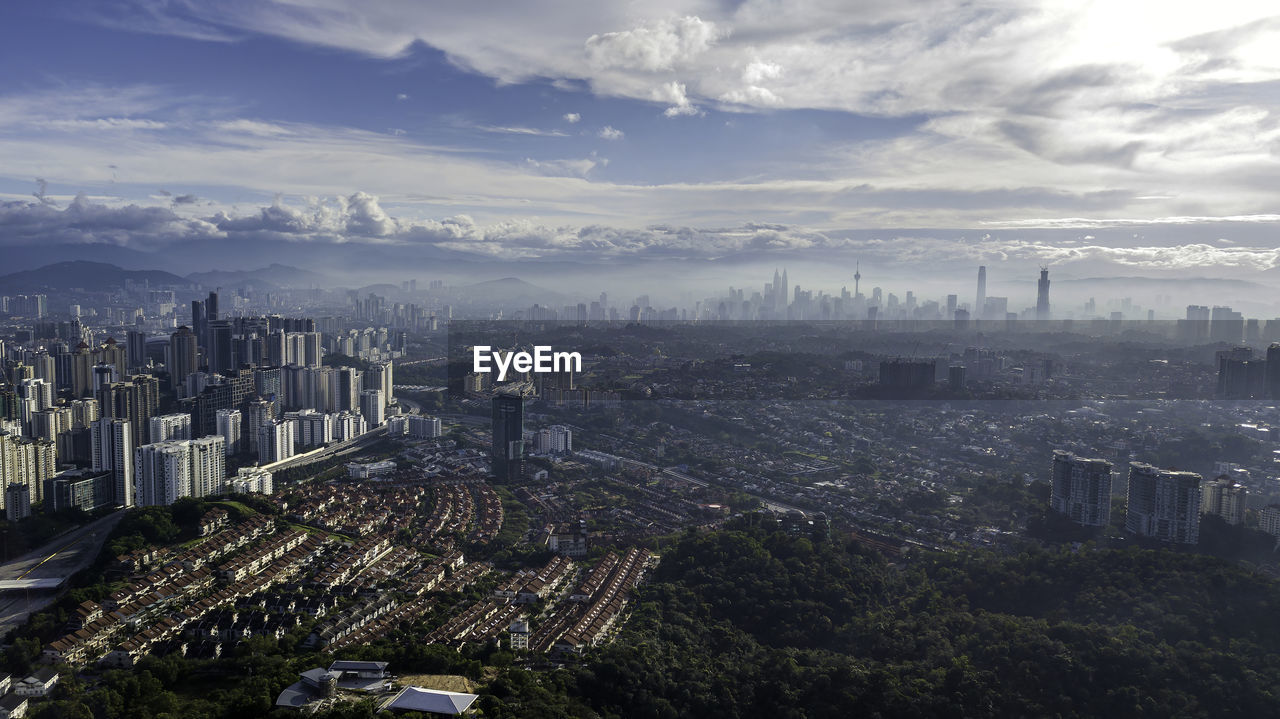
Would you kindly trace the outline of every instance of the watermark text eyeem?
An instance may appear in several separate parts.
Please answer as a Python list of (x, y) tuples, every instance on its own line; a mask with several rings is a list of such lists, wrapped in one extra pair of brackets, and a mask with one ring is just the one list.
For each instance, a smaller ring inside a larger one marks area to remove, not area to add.
[(493, 351), (490, 346), (473, 346), (473, 371), (478, 374), (488, 374), (495, 366), (498, 371), (497, 382), (505, 381), (508, 371), (513, 370), (517, 373), (533, 372), (537, 373), (582, 372), (582, 358), (580, 352), (556, 352), (549, 346), (535, 346), (532, 353), (526, 352)]

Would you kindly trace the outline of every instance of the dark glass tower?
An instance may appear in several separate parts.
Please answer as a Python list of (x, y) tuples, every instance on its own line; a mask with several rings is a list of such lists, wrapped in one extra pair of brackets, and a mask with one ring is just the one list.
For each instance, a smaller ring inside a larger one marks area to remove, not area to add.
[(197, 371), (197, 347), (198, 339), (191, 329), (184, 325), (171, 335), (170, 342), (169, 362), (170, 386), (174, 389), (182, 386), (188, 376)]
[(1036, 316), (1036, 320), (1048, 320), (1050, 317), (1050, 310), (1049, 295), (1050, 281), (1048, 277), (1048, 269), (1042, 267), (1038, 284)]
[(523, 388), (518, 386), (513, 388), (504, 388), (495, 395), (492, 401), (492, 438), (491, 461), (492, 473), (497, 480), (508, 482), (515, 481), (523, 475), (524, 466), (523, 415), (524, 396), (525, 392)]

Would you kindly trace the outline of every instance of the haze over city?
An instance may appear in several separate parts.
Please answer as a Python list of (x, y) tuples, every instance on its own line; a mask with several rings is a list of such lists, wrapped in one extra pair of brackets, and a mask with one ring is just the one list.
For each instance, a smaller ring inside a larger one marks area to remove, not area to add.
[(479, 280), (544, 263), (663, 269), (689, 259), (722, 263), (857, 262), (906, 277), (949, 272), (955, 264), (1009, 264), (1010, 275), (1050, 264), (1062, 279), (1102, 276), (1227, 277), (1274, 283), (1277, 262), (1273, 99), (1275, 31), (1264, 4), (1214, 4), (1161, 13), (1159, 3), (1016, 3), (990, 7), (944, 2), (890, 8), (871, 3), (655, 3), (570, 9), (559, 2), (440, 8), (408, 3), (101, 3), (62, 1), (9, 8), (1, 37), (8, 72), (0, 82), (0, 242), (12, 249), (8, 266), (24, 270), (68, 255), (173, 271), (187, 261), (245, 270), (276, 262), (313, 269), (377, 270), (449, 264)]

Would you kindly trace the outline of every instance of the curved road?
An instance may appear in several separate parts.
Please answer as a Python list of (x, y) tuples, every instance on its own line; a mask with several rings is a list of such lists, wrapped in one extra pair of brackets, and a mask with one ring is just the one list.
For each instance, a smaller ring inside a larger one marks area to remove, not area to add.
[[(106, 539), (125, 514), (125, 510), (120, 510), (53, 539), (45, 545), (18, 558), (0, 565), (0, 580), (67, 578), (90, 565), (98, 555)], [(39, 591), (12, 590), (0, 593), (0, 636), (25, 622), (30, 613), (40, 610), (56, 599), (63, 590)]]

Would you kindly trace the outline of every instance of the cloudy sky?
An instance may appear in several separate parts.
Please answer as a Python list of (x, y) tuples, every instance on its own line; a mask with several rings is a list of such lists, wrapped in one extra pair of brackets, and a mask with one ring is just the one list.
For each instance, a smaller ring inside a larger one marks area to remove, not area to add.
[(570, 3), (534, 0), (451, 3), (321, 0), (55, 0), (5, 5), (0, 34), (0, 244), (13, 245), (106, 244), (146, 252), (225, 241), (340, 244), (428, 250), (455, 257), (623, 262), (645, 258), (733, 258), (737, 253), (979, 261), (1007, 259), (1210, 275), (1277, 266), (1280, 18), (1266, 2), (1004, 2), (801, 0)]

